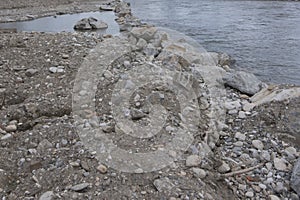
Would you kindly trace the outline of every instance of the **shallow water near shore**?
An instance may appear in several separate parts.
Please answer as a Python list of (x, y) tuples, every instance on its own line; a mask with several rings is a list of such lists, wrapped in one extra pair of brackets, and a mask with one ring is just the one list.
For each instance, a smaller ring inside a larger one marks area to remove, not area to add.
[(264, 1), (240, 1), (196, 0), (129, 0), (133, 9), (133, 13), (144, 21), (158, 26), (167, 27), (181, 32), (195, 39), (208, 51), (224, 52), (230, 54), (236, 61), (236, 67), (239, 69), (244, 69), (255, 74), (263, 81), (286, 84), (286, 83), (300, 85), (300, 2)]
[(26, 31), (49, 32), (76, 32), (73, 28), (77, 21), (81, 20), (83, 18), (93, 17), (103, 21), (108, 24), (108, 29), (100, 29), (95, 32), (106, 34), (110, 34), (115, 35), (119, 34), (119, 27), (115, 20), (115, 12), (86, 12), (84, 13), (69, 14), (63, 15), (53, 16), (40, 18), (28, 21), (17, 22), (5, 23), (0, 23), (0, 28), (15, 28), (19, 31)]

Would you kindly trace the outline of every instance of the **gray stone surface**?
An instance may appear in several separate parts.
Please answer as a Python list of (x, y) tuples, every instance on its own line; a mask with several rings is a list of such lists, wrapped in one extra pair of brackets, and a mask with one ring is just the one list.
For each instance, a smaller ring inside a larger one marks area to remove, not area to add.
[(108, 25), (104, 22), (95, 18), (89, 17), (91, 18), (84, 18), (77, 22), (74, 27), (75, 30), (85, 30), (100, 29), (104, 29), (108, 28)]
[(40, 200), (53, 200), (54, 199), (54, 195), (53, 191), (48, 191), (44, 193), (43, 193), (39, 199)]
[(238, 72), (228, 73), (226, 74), (223, 79), (226, 85), (238, 90), (243, 93), (251, 95), (253, 95), (261, 90), (262, 88), (263, 83), (253, 74), (241, 71), (236, 71)]
[(300, 196), (300, 159), (299, 157), (293, 168), (293, 171), (291, 177), (291, 186), (294, 191)]

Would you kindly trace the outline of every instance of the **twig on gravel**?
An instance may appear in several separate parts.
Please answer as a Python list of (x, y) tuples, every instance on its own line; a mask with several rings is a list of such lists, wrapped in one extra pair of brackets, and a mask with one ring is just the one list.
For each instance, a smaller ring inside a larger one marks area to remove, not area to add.
[(0, 104), (0, 108), (1, 110), (4, 105), (5, 101), (5, 95), (4, 95)]
[(244, 173), (251, 171), (264, 165), (266, 163), (261, 163), (255, 166), (240, 170), (224, 174), (220, 175), (225, 178), (228, 177), (233, 176)]

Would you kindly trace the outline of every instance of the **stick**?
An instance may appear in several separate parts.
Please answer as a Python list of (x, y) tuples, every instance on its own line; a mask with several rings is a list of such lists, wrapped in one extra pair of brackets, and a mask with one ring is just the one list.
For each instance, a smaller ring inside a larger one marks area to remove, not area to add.
[(2, 101), (0, 105), (0, 109), (2, 109), (3, 105), (4, 107), (5, 99), (5, 93), (2, 99)]
[(228, 177), (244, 173), (251, 171), (264, 165), (266, 163), (261, 163), (257, 165), (252, 167), (236, 171), (224, 174), (220, 175), (225, 178)]

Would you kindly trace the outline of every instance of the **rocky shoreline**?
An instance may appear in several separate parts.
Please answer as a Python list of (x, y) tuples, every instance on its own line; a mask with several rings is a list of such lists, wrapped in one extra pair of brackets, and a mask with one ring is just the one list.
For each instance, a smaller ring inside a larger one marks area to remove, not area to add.
[[(234, 71), (230, 67), (230, 57), (225, 54), (206, 52), (199, 52), (187, 38), (174, 37), (174, 32), (170, 32), (142, 23), (131, 14), (130, 5), (121, 1), (107, 2), (101, 9), (114, 9), (123, 35), (121, 38), (107, 35), (77, 33), (0, 33), (0, 157), (0, 195), (2, 199), (172, 199), (287, 199), (298, 200), (300, 194), (299, 187), (299, 146), (300, 142), (299, 125), (300, 88), (293, 86), (275, 86), (262, 83), (252, 74)], [(124, 97), (121, 93), (114, 94), (114, 89), (125, 73), (141, 69), (145, 69), (139, 77), (148, 73), (147, 69), (155, 66), (155, 71), (162, 70), (167, 78), (180, 73), (179, 79), (175, 78), (175, 83), (188, 92), (185, 98), (196, 100), (191, 93), (195, 93), (197, 104), (185, 105), (175, 93), (153, 81), (141, 87), (130, 96), (128, 107), (130, 119), (127, 123), (147, 124), (152, 115), (147, 103), (163, 106), (168, 112), (165, 125), (161, 127), (161, 131), (152, 138), (136, 138), (126, 135), (120, 131), (118, 122), (112, 115), (115, 111), (111, 101), (121, 102)], [(180, 149), (181, 154), (172, 150), (168, 152), (175, 162), (169, 166), (155, 171), (147, 171), (147, 167), (155, 168), (157, 163), (163, 163), (165, 158), (156, 157), (148, 163), (144, 170), (140, 168), (133, 168), (135, 173), (122, 172), (111, 167), (103, 157), (99, 157), (96, 147), (90, 146), (90, 139), (80, 135), (80, 130), (87, 132), (99, 124), (94, 118), (99, 117), (101, 132), (121, 148), (137, 153), (141, 152), (162, 151), (167, 147), (166, 143), (176, 136), (176, 131), (182, 128), (192, 127), (194, 139), (188, 149)], [(92, 91), (83, 85), (93, 84), (82, 77), (101, 77), (94, 95), (94, 111), (90, 104), (78, 104)], [(67, 5), (53, 5), (52, 13), (44, 9), (20, 8), (36, 12), (38, 17), (59, 12), (61, 8), (66, 9)], [(74, 10), (68, 12), (93, 11), (98, 3), (84, 2), (72, 2), (83, 9)], [(84, 61), (106, 66), (106, 71), (99, 74), (88, 68), (83, 68)], [(1, 9), (1, 19), (27, 20), (28, 16), (21, 12), (14, 16), (5, 15), (6, 10)], [(116, 59), (106, 61), (93, 56), (92, 49), (105, 57), (112, 51), (117, 55)], [(192, 113), (196, 112), (200, 118), (192, 118), (185, 114), (185, 107)], [(155, 95), (149, 95), (155, 90)]]

